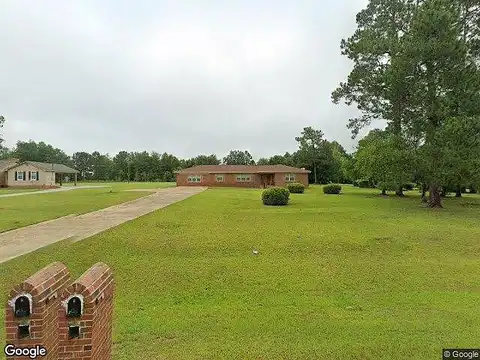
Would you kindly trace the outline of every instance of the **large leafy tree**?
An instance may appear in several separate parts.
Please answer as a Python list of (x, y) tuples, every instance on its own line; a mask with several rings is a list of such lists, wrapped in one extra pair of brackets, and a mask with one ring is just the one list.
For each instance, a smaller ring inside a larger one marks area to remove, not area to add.
[(268, 158), (264, 158), (262, 157), (261, 159), (260, 157), (256, 163), (258, 165), (269, 165), (269, 160)]
[(91, 175), (93, 171), (93, 162), (92, 155), (86, 152), (77, 152), (72, 155), (72, 159), (74, 167), (74, 168), (80, 172), (79, 176), (79, 180), (81, 180), (88, 179)]
[(112, 160), (113, 164), (113, 170), (116, 179), (124, 181), (133, 181), (133, 174), (132, 165), (133, 161), (130, 153), (126, 151), (120, 151), (114, 156)]
[(193, 158), (187, 159), (182, 161), (182, 167), (186, 168), (194, 166), (205, 165), (219, 165), (221, 162), (221, 160), (217, 158), (218, 157), (214, 154), (208, 155), (201, 154)]
[(291, 154), (287, 152), (283, 155), (275, 155), (269, 158), (261, 158), (257, 161), (257, 165), (278, 165), (297, 166), (295, 156), (295, 154)]
[(102, 154), (98, 151), (94, 151), (91, 155), (92, 167), (92, 179), (97, 180), (108, 180), (112, 179), (113, 169), (113, 164), (112, 160), (108, 154)]
[(395, 190), (397, 195), (403, 195), (403, 186), (408, 182), (412, 181), (415, 161), (415, 154), (413, 149), (399, 136), (388, 132), (376, 129), (371, 131), (366, 137), (359, 141), (358, 149), (356, 155), (356, 169), (363, 178), (367, 178), (377, 185), (382, 191), (385, 195), (387, 190)]
[(359, 117), (350, 120), (348, 126), (355, 137), (359, 130), (375, 119), (388, 120), (387, 130), (422, 148), (423, 163), (426, 167), (422, 173), (429, 186), (429, 206), (442, 207), (439, 192), (443, 171), (438, 157), (445, 144), (438, 140), (437, 134), (446, 120), (452, 117), (474, 116), (480, 114), (478, 58), (478, 17), (471, 16), (471, 12), (478, 12), (478, 1), (455, 0), (371, 0), (366, 8), (357, 15), (358, 28), (353, 36), (346, 40), (342, 40), (342, 52), (355, 63), (346, 83), (341, 83), (331, 96), (336, 103), (343, 99), (348, 105), (356, 104), (361, 113)]
[(73, 164), (71, 158), (62, 150), (58, 148), (54, 148), (53, 146), (42, 141), (38, 143), (32, 140), (27, 142), (23, 141), (18, 141), (12, 152), (12, 156), (22, 161), (26, 161), (28, 160), (33, 161), (53, 163), (58, 163), (72, 166)]
[(169, 154), (165, 152), (161, 155), (160, 159), (161, 179), (164, 181), (175, 181), (175, 171), (179, 170), (181, 167), (181, 163), (179, 159), (175, 156), (171, 154)]
[(229, 152), (229, 153), (223, 160), (223, 164), (228, 165), (254, 165), (255, 163), (252, 156), (247, 150), (243, 151), (239, 150), (233, 150)]
[(331, 180), (339, 183), (344, 183), (351, 182), (355, 179), (350, 178), (349, 167), (351, 164), (351, 157), (346, 151), (341, 144), (336, 141), (329, 143), (332, 150), (332, 154), (335, 161), (335, 178)]
[(305, 127), (301, 133), (301, 135), (295, 138), (299, 145), (299, 149), (294, 155), (296, 166), (304, 167), (312, 169), (314, 183), (325, 182), (331, 181), (337, 177), (338, 177), (340, 164), (336, 163), (330, 143), (323, 138), (324, 134), (321, 130), (317, 130), (310, 127)]
[(441, 178), (442, 187), (444, 191), (455, 191), (457, 196), (461, 196), (461, 189), (468, 187), (473, 184), (478, 186), (480, 183), (480, 117), (470, 118), (467, 117), (463, 118), (451, 118), (446, 121), (436, 136), (436, 140), (444, 145), (438, 155), (438, 160), (441, 164), (440, 168), (442, 169)]

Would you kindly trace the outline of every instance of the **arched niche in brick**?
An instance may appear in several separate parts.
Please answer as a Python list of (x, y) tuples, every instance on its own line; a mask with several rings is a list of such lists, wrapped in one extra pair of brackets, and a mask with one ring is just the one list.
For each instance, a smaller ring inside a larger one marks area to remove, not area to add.
[[(112, 324), (114, 285), (113, 273), (105, 263), (97, 263), (65, 289), (61, 296), (62, 308), (59, 318), (60, 351), (58, 360), (71, 359), (72, 356), (88, 360), (110, 360), (112, 345)], [(68, 304), (75, 298), (82, 300), (81, 316), (68, 316)]]
[(62, 306), (64, 307), (67, 318), (79, 318), (83, 315), (84, 307), (84, 298), (82, 294), (76, 294), (76, 293), (69, 296), (63, 301), (62, 302)]
[[(59, 340), (57, 335), (58, 323), (57, 314), (60, 307), (59, 296), (69, 282), (70, 276), (68, 269), (62, 263), (56, 262), (45, 267), (16, 286), (11, 290), (7, 301), (5, 321), (6, 337), (6, 342), (17, 347), (30, 347), (40, 343), (49, 351), (46, 360), (57, 359), (57, 354)], [(16, 359), (16, 357), (7, 357), (8, 360), (12, 359)]]
[(33, 309), (32, 308), (33, 304), (32, 303), (32, 295), (28, 293), (23, 292), (15, 296), (15, 297), (8, 301), (8, 305), (13, 308), (13, 313), (15, 318), (22, 318), (29, 317), (32, 313)]

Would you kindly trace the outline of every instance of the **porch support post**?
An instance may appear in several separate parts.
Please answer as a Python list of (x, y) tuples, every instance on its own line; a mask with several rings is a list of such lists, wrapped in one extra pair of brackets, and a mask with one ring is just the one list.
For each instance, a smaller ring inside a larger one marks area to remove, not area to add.
[(77, 172), (75, 172), (75, 173), (74, 177), (75, 175), (74, 180), (74, 185), (77, 186)]

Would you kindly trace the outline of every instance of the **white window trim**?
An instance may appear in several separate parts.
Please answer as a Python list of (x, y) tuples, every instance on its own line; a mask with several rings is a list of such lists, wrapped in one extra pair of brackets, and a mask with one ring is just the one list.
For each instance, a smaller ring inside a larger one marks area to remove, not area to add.
[[(223, 174), (216, 174), (215, 177), (215, 181), (218, 182), (224, 182), (225, 178)], [(221, 178), (221, 180), (218, 179)]]
[(187, 182), (190, 183), (200, 183), (202, 180), (202, 176), (200, 175), (189, 175), (187, 178)]
[(17, 171), (17, 181), (25, 181), (25, 179), (23, 177), (23, 171)]
[[(252, 182), (252, 175), (250, 174), (236, 174), (236, 182), (246, 183), (247, 182)], [(248, 181), (247, 179), (248, 177)]]
[(288, 182), (295, 182), (296, 180), (296, 174), (290, 173), (285, 175), (285, 181)]
[(37, 171), (31, 171), (31, 181), (38, 181), (37, 176)]

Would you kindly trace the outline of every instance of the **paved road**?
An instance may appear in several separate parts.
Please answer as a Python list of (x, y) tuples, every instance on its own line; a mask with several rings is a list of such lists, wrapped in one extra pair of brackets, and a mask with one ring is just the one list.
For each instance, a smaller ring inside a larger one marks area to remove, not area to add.
[(151, 195), (125, 203), (78, 216), (72, 215), (32, 225), (0, 234), (0, 263), (62, 240), (70, 238), (75, 241), (84, 239), (116, 226), (177, 202), (204, 191), (205, 187), (177, 187), (160, 189)]
[(78, 189), (102, 188), (107, 187), (108, 186), (100, 185), (84, 185), (82, 186), (65, 186), (60, 188), (50, 189), (41, 190), (37, 191), (21, 192), (17, 192), (9, 194), (4, 194), (0, 195), (0, 198), (4, 197), (25, 196), (23, 195), (41, 194), (46, 193), (57, 192), (68, 191)]

